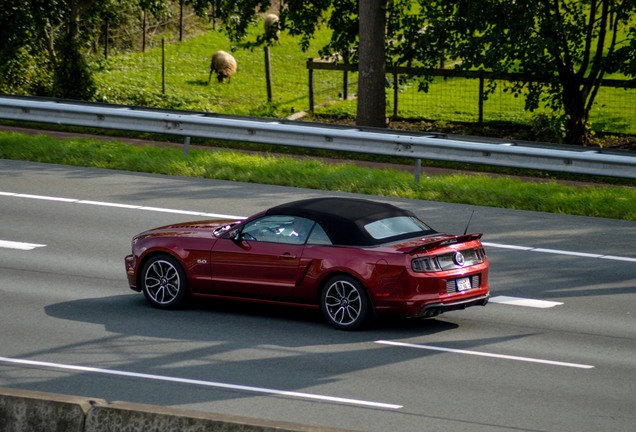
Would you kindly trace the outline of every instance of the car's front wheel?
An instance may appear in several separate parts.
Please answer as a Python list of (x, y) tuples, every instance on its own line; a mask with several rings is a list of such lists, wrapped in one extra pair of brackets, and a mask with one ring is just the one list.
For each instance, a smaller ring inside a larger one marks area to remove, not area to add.
[(171, 256), (165, 255), (158, 255), (149, 259), (143, 267), (141, 277), (141, 284), (142, 290), (146, 298), (153, 306), (163, 309), (173, 309), (179, 306), (186, 296), (187, 289), (185, 273), (177, 260)]
[(334, 327), (341, 330), (354, 330), (359, 328), (364, 324), (368, 317), (370, 304), (365, 291), (361, 283), (354, 278), (346, 275), (340, 275), (329, 280), (325, 286), (321, 296), (321, 308), (324, 316), (328, 323)]

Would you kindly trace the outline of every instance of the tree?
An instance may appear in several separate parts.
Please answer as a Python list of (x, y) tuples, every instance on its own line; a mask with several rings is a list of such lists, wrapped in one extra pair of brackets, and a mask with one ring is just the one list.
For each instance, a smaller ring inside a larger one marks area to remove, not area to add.
[(82, 53), (80, 38), (79, 21), (90, 9), (94, 0), (68, 0), (60, 5), (60, 12), (65, 12), (59, 15), (61, 28), (58, 46), (51, 31), (45, 33), (47, 39), (54, 72), (54, 79), (52, 92), (54, 97), (84, 100), (92, 99), (96, 89), (88, 63)]
[(104, 21), (129, 13), (130, 9), (136, 8), (159, 14), (166, 10), (168, 0), (4, 0), (0, 12), (0, 92), (90, 100), (94, 95), (96, 89), (86, 53), (91, 39), (95, 38)]
[(406, 57), (413, 56), (427, 64), (445, 54), (458, 63), (458, 68), (467, 69), (482, 68), (496, 72), (519, 72), (525, 75), (525, 80), (516, 83), (512, 90), (517, 94), (526, 93), (526, 109), (535, 110), (543, 100), (556, 110), (563, 112), (566, 131), (565, 142), (584, 145), (589, 142), (588, 119), (603, 78), (609, 73), (619, 72), (636, 77), (636, 0), (483, 0), (476, 2), (465, 0), (420, 0), (418, 13), (412, 15), (410, 31), (406, 31), (399, 51)]
[(0, 90), (39, 95), (87, 99), (91, 97), (95, 89), (89, 68), (81, 53), (81, 42), (78, 24), (81, 16), (92, 7), (93, 0), (7, 0), (0, 13), (0, 37), (3, 42), (0, 53)]
[(359, 1), (359, 20), (360, 24), (359, 39), (358, 95), (357, 104), (357, 125), (364, 126), (386, 127), (386, 105), (385, 88), (386, 84), (385, 69), (385, 40), (387, 15), (386, 0)]
[(28, 4), (23, 0), (6, 0), (0, 10), (0, 91), (10, 93), (43, 94), (50, 82), (50, 74), (40, 73), (40, 66), (51, 59), (46, 55), (47, 51), (43, 38), (35, 35), (42, 35), (44, 30), (42, 20), (35, 20), (39, 12), (37, 5)]

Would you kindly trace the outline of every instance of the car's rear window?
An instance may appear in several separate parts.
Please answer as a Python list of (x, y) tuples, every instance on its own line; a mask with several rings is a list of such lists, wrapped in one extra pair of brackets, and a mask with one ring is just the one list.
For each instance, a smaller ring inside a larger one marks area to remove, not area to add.
[(403, 237), (408, 234), (418, 235), (423, 232), (433, 231), (432, 229), (418, 219), (410, 216), (398, 216), (378, 220), (364, 225), (364, 229), (375, 239), (378, 240), (388, 239), (392, 237)]

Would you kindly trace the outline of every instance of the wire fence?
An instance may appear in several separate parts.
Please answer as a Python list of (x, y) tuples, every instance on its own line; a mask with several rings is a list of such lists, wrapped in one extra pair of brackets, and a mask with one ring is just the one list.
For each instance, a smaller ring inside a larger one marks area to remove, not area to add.
[[(426, 92), (419, 90), (419, 82), (414, 73), (407, 68), (388, 68), (387, 73), (387, 116), (394, 118), (445, 121), (472, 122), (500, 122), (522, 124), (530, 124), (540, 116), (547, 118), (555, 117), (555, 113), (545, 104), (532, 112), (525, 109), (525, 98), (523, 94), (515, 95), (511, 90), (512, 76), (497, 79), (489, 78), (488, 74), (477, 72), (460, 72), (449, 70), (438, 70)], [(589, 125), (597, 132), (636, 134), (636, 82), (624, 80), (605, 80), (596, 97), (590, 114)], [(310, 111), (317, 106), (356, 95), (357, 90), (357, 75), (355, 67), (318, 62), (310, 59), (307, 63), (309, 74)], [(492, 84), (494, 89), (486, 93)]]

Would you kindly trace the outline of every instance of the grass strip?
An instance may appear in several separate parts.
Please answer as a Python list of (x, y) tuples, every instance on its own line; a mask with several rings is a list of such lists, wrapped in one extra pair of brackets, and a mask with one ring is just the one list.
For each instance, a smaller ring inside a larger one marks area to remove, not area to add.
[(58, 164), (182, 176), (298, 187), (392, 197), (467, 204), (523, 210), (629, 220), (636, 220), (636, 188), (624, 186), (591, 185), (578, 186), (552, 182), (528, 182), (515, 178), (457, 174), (423, 177), (419, 183), (415, 182), (411, 173), (400, 170), (362, 167), (353, 163), (334, 163), (313, 159), (299, 159), (291, 156), (257, 155), (217, 149), (191, 149), (186, 157), (180, 148), (129, 144), (123, 142), (78, 138), (57, 139), (44, 135), (31, 136), (14, 132), (1, 132), (0, 137), (0, 158)]

